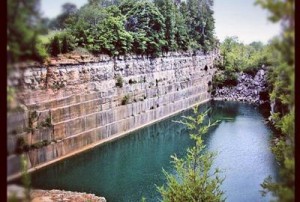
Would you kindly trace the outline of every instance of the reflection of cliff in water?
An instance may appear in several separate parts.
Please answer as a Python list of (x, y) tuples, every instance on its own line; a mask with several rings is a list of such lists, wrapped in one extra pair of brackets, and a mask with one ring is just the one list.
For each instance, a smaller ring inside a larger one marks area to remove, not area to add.
[(210, 116), (217, 120), (223, 121), (227, 121), (234, 120), (239, 113), (239, 109), (240, 105), (235, 102), (223, 101), (211, 101), (211, 108), (212, 108)]

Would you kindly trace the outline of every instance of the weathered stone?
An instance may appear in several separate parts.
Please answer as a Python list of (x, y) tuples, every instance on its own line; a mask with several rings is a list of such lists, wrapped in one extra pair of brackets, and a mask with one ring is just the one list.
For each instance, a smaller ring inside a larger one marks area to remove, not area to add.
[[(64, 86), (59, 86), (55, 89), (39, 89), (38, 85), (36, 90), (25, 90), (18, 96), (31, 111), (35, 110), (40, 112), (40, 117), (37, 121), (37, 126), (50, 116), (53, 127), (36, 129), (32, 135), (25, 135), (31, 138), (32, 144), (43, 140), (52, 141), (49, 145), (29, 152), (31, 164), (34, 166), (62, 156), (100, 140), (116, 135), (141, 126), (155, 120), (210, 98), (207, 85), (215, 71), (213, 67), (213, 61), (219, 55), (198, 55), (191, 57), (191, 53), (171, 53), (167, 56), (154, 59), (147, 59), (135, 56), (117, 59), (115, 64), (112, 58), (101, 56), (92, 63), (80, 64), (67, 60), (50, 67), (37, 68), (27, 71), (25, 79), (33, 79), (30, 85), (36, 86), (39, 79), (47, 80), (49, 86), (55, 83), (64, 83)], [(28, 117), (18, 118), (21, 132), (28, 126)], [(123, 80), (123, 87), (117, 87), (114, 75), (121, 75)], [(122, 100), (125, 96), (129, 96), (128, 104), (122, 105)], [(227, 95), (232, 91), (227, 88), (222, 94)], [(13, 145), (16, 140), (11, 140), (6, 144)], [(15, 129), (11, 123), (10, 132)], [(130, 79), (137, 82), (129, 83)], [(207, 72), (204, 66), (208, 67)], [(28, 89), (25, 82), (25, 89)], [(14, 149), (8, 151), (12, 153)]]

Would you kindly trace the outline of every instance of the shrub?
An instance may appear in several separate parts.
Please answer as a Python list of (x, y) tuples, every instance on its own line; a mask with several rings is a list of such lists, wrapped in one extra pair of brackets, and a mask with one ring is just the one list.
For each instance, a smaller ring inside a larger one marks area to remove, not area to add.
[(123, 86), (123, 79), (119, 74), (119, 77), (118, 75), (116, 79), (117, 81), (116, 82), (116, 86), (122, 88)]
[(68, 41), (66, 36), (63, 36), (62, 42), (62, 46), (61, 51), (62, 53), (66, 53), (70, 51), (71, 51), (70, 48), (69, 41)]
[(253, 76), (255, 76), (259, 68), (258, 66), (249, 66), (243, 69), (243, 71), (244, 73), (249, 74)]
[(122, 105), (125, 105), (129, 103), (129, 96), (127, 95), (125, 95), (122, 100)]
[(91, 53), (85, 48), (81, 47), (77, 47), (71, 52), (74, 54), (84, 55), (88, 55)]
[(58, 36), (53, 36), (55, 37), (51, 40), (49, 49), (50, 49), (49, 51), (52, 56), (58, 56), (56, 55), (60, 54), (61, 50), (60, 48), (60, 44)]
[(50, 116), (48, 117), (42, 122), (41, 122), (39, 126), (42, 127), (51, 127), (52, 125), (51, 121), (51, 117)]
[(129, 84), (133, 84), (137, 83), (137, 81), (132, 79), (130, 79), (129, 82)]
[(34, 55), (33, 56), (36, 60), (40, 62), (44, 62), (45, 60), (48, 56), (47, 50), (45, 45), (43, 44), (42, 43), (40, 40), (37, 40), (36, 44), (34, 48), (33, 53)]
[(183, 117), (185, 120), (178, 122), (187, 126), (190, 131), (190, 137), (194, 142), (194, 146), (187, 149), (187, 154), (183, 158), (179, 158), (175, 155), (171, 156), (173, 165), (175, 172), (169, 173), (163, 170), (167, 182), (165, 186), (157, 187), (162, 197), (163, 201), (224, 201), (224, 193), (221, 189), (221, 185), (224, 179), (219, 176), (220, 172), (218, 168), (213, 168), (213, 161), (216, 154), (211, 152), (205, 151), (205, 146), (202, 135), (206, 134), (210, 127), (214, 126), (217, 122), (212, 123), (209, 121), (208, 125), (203, 124), (207, 115), (208, 111), (203, 114), (198, 114), (198, 110), (197, 106), (194, 110), (194, 116)]
[(16, 153), (19, 154), (20, 154), (25, 151), (28, 151), (30, 147), (29, 146), (25, 141), (25, 139), (21, 136), (20, 135), (17, 139), (16, 144)]
[(221, 71), (223, 72), (216, 73), (213, 77), (212, 81), (213, 85), (213, 88), (217, 88), (215, 87), (222, 88), (224, 86), (236, 86), (238, 82), (237, 79), (237, 74), (233, 72), (227, 71)]

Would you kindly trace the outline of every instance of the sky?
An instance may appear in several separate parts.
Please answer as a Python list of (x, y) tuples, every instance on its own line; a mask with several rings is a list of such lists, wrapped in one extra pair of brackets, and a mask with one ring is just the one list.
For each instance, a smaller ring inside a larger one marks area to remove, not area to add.
[(262, 41), (263, 43), (267, 43), (269, 39), (270, 39), (280, 33), (280, 23), (274, 24), (269, 22), (267, 18), (269, 14), (267, 10), (263, 10), (259, 5), (255, 6), (254, 4), (255, 0), (215, 0), (214, 7), (215, 29), (216, 35), (222, 42), (226, 36), (238, 36), (241, 42), (248, 43), (255, 41)]
[[(267, 20), (268, 12), (264, 10), (259, 6), (254, 5), (255, 0), (214, 0), (215, 35), (219, 38), (221, 42), (228, 36), (237, 36), (241, 42), (248, 44), (254, 41), (260, 41), (266, 43), (273, 37), (280, 33), (280, 25), (271, 23)], [(76, 4), (78, 8), (87, 3), (87, 0), (41, 0), (41, 8), (43, 16), (51, 18), (55, 17), (60, 14), (62, 5), (68, 2)]]

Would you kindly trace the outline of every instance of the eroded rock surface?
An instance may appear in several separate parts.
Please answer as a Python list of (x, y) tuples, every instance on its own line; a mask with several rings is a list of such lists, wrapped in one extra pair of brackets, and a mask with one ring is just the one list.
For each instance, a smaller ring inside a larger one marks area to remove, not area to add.
[(25, 153), (30, 168), (43, 164), (90, 146), (97, 142), (106, 140), (154, 121), (185, 109), (193, 105), (211, 99), (208, 84), (216, 70), (214, 66), (216, 60), (220, 57), (218, 51), (213, 51), (208, 54), (178, 53), (172, 53), (156, 58), (144, 58), (140, 56), (131, 56), (112, 59), (108, 57), (100, 56), (96, 58), (88, 59), (82, 58), (77, 61), (71, 57), (70, 61), (59, 60), (53, 61), (48, 66), (42, 65), (22, 66), (11, 72), (8, 77), (8, 83), (12, 86), (18, 86), (17, 98), (21, 104), (20, 110), (8, 112), (8, 137), (7, 141), (8, 149), (7, 165), (8, 175), (16, 174), (19, 170), (19, 153)]
[(261, 69), (256, 73), (255, 77), (248, 74), (242, 73), (241, 72), (238, 76), (238, 84), (235, 86), (231, 87), (227, 87), (217, 88), (214, 96), (214, 99), (230, 100), (235, 101), (243, 101), (252, 103), (261, 104), (267, 101), (266, 97), (268, 96), (267, 87), (267, 74), (266, 70), (262, 69)]
[[(106, 199), (103, 197), (99, 197), (93, 194), (84, 193), (80, 192), (75, 192), (60, 190), (41, 190), (35, 189), (30, 191), (31, 202), (56, 202), (60, 201), (62, 202), (66, 201), (71, 202), (106, 202)], [(18, 201), (22, 201), (25, 197), (24, 192), (24, 188), (20, 186), (16, 185), (9, 185), (7, 188), (7, 195), (9, 200), (7, 201), (15, 199)]]

